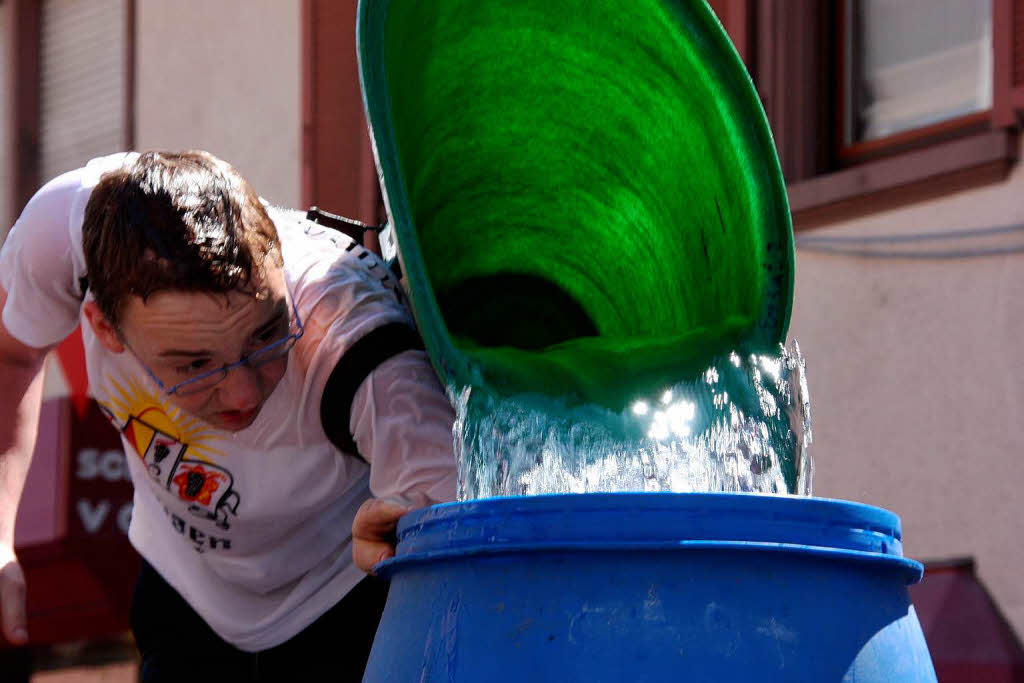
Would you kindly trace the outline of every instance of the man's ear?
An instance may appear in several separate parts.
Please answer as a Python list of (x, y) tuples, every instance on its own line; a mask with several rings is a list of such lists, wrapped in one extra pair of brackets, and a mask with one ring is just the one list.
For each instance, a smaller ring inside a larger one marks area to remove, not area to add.
[(93, 331), (104, 347), (113, 353), (120, 353), (124, 351), (125, 347), (116, 330), (109, 322), (94, 301), (87, 301), (83, 303), (83, 311)]

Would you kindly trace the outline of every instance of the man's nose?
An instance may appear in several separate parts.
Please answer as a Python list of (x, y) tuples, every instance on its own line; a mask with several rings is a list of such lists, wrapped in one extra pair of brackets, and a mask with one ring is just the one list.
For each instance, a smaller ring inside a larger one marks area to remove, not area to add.
[(253, 408), (261, 401), (262, 384), (259, 372), (247, 364), (241, 364), (230, 369), (225, 378), (219, 385), (221, 402), (223, 409), (245, 411)]

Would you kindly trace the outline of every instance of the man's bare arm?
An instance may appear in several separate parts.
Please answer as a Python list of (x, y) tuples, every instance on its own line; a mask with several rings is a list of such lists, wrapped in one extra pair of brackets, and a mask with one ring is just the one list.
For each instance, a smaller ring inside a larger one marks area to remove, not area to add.
[[(25, 599), (25, 581), (23, 572), (14, 553), (14, 527), (17, 510), (35, 444), (40, 412), (43, 383), (43, 363), (48, 350), (29, 347), (12, 337), (0, 319), (0, 434), (0, 622), (5, 637), (14, 644), (21, 644), (27, 641)], [(0, 312), (4, 307), (7, 298), (6, 291), (0, 286)]]

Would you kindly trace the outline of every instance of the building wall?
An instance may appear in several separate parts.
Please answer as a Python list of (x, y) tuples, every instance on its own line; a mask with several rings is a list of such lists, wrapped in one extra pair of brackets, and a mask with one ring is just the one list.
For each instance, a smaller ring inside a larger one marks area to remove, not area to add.
[[(799, 342), (807, 361), (814, 425), (815, 495), (861, 501), (889, 508), (902, 516), (906, 554), (922, 560), (975, 555), (980, 575), (1019, 634), (1024, 634), (1024, 585), (1019, 568), (1024, 565), (1021, 525), (1024, 509), (1024, 357), (1020, 350), (1024, 332), (1024, 253), (966, 258), (887, 258), (829, 254), (798, 248), (794, 310), (790, 336)], [(1024, 224), (1024, 166), (1018, 165), (1006, 181), (803, 233), (802, 238), (905, 235)], [(1024, 249), (1023, 230), (976, 240), (948, 240), (898, 245), (902, 249), (916, 247)]]
[(137, 149), (203, 148), (230, 162), (249, 180), (260, 195), (276, 203), (298, 207), (300, 200), (301, 80), (300, 3), (271, 0), (175, 0), (136, 0), (136, 42), (135, 145)]

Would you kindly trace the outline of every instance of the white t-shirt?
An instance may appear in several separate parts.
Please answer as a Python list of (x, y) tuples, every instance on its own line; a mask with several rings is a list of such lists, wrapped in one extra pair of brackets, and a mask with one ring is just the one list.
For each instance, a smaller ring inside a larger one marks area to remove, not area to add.
[(0, 282), (9, 295), (1, 317), (8, 331), (23, 343), (40, 349), (60, 342), (81, 321), (91, 391), (123, 438), (135, 491), (129, 540), (225, 641), (251, 652), (282, 644), (335, 604), (365, 575), (352, 563), (351, 526), (357, 507), (370, 496), (404, 496), (424, 505), (454, 499), (456, 479), (452, 437), (453, 411), (423, 351), (405, 351), (378, 366), (359, 387), (353, 399), (349, 426), (365, 463), (330, 444), (320, 421), (320, 401), (329, 375), (348, 347), (384, 323), (413, 323), (382, 263), (346, 236), (306, 221), (301, 213), (270, 209), (281, 240), (286, 284), (306, 330), (290, 353), (286, 372), (252, 425), (237, 433), (221, 431), (171, 406), (130, 353), (113, 354), (100, 344), (80, 311), (85, 270), (81, 232), (87, 198), (101, 175), (135, 157), (121, 154), (97, 159), (48, 183), (29, 202), (0, 252)]

